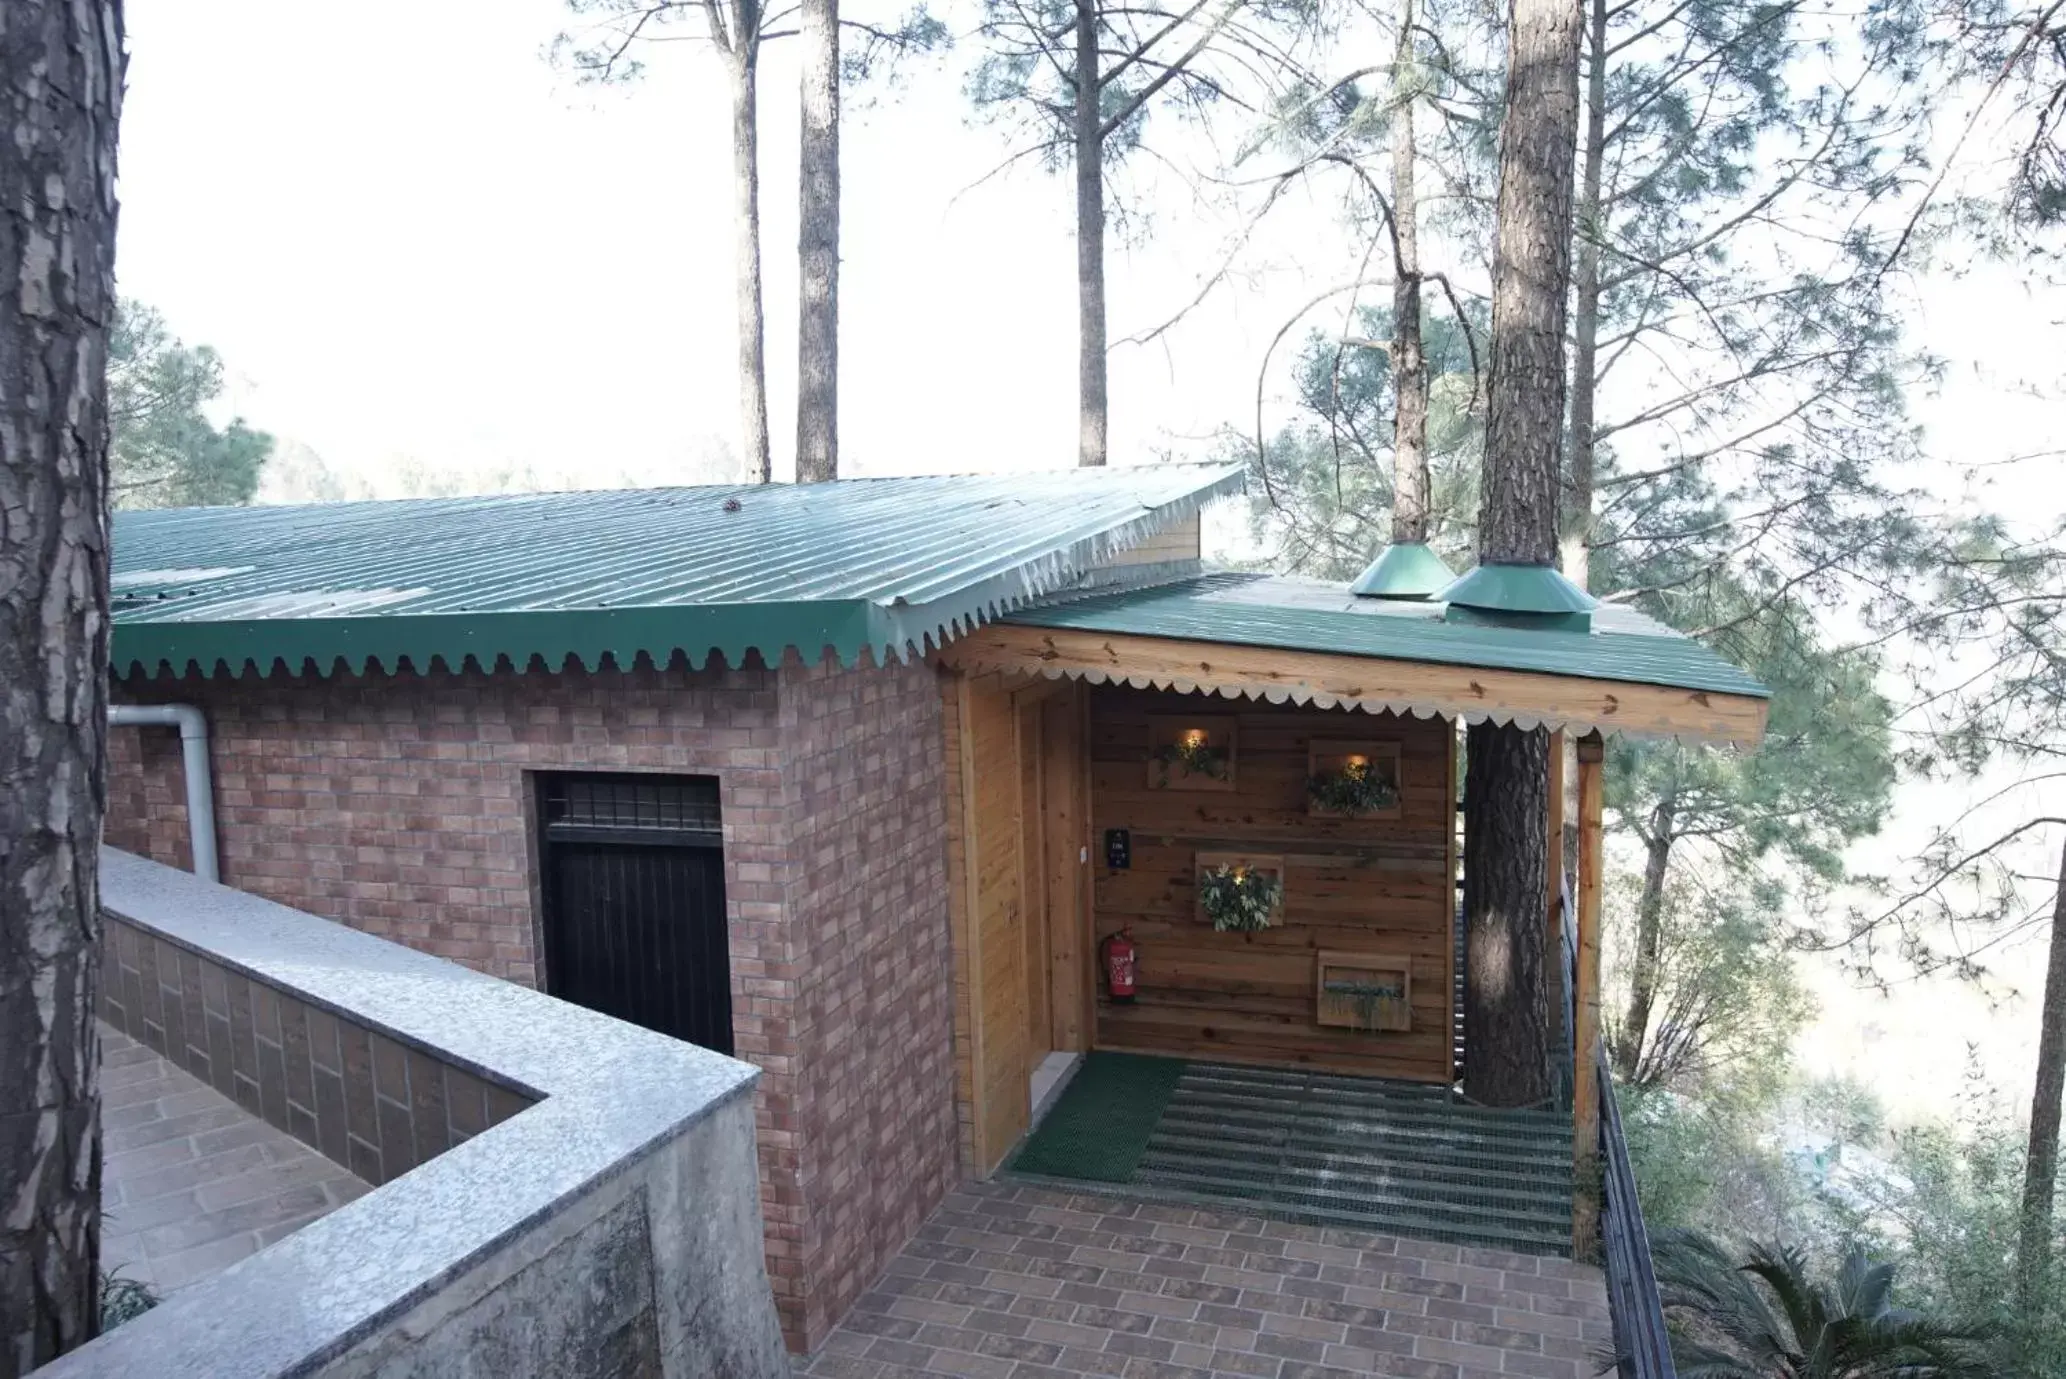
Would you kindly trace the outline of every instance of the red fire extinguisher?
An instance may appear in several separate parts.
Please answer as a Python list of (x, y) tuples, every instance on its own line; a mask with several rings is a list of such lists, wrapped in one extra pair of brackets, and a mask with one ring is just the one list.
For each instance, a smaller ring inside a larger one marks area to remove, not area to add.
[(1115, 1003), (1132, 1003), (1135, 997), (1136, 985), (1137, 949), (1129, 929), (1122, 929), (1106, 939), (1101, 947), (1107, 978), (1110, 997)]

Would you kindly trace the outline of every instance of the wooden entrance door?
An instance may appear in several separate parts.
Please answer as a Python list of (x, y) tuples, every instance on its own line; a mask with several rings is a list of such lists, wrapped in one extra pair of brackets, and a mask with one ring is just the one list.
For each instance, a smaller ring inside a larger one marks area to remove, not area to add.
[(968, 697), (966, 749), (972, 779), (970, 857), (970, 987), (976, 1156), (979, 1170), (991, 1170), (1026, 1128), (1029, 1114), (1030, 1052), (1023, 852), (1023, 799), (1019, 715), (1009, 692), (972, 692)]
[(1083, 1048), (1089, 987), (1087, 911), (1083, 903), (1083, 762), (1080, 699), (1072, 683), (1010, 687), (992, 677), (953, 684), (959, 726), (954, 743), (963, 806), (955, 822), (961, 873), (956, 879), (968, 1005), (964, 1086), (970, 1103), (975, 1166), (980, 1173), (993, 1170), (1028, 1128), (1032, 1071), (1051, 1050)]
[(1046, 1037), (1044, 1051), (1083, 1052), (1090, 1048), (1096, 978), (1089, 904), (1090, 846), (1085, 702), (1081, 685), (1072, 682), (1038, 702), (1040, 732), (1036, 775), (1040, 801), (1039, 868), (1042, 873), (1041, 905), (1045, 922), (1037, 925), (1044, 968), (1036, 970), (1036, 980), (1045, 982), (1046, 996), (1040, 1003), (1039, 1025)]

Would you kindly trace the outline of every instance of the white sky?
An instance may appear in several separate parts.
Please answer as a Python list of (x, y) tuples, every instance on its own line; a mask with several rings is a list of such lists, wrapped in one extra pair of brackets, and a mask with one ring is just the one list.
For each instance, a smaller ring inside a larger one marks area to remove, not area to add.
[[(254, 424), (313, 447), (336, 469), (376, 473), (402, 455), (444, 470), (531, 469), (580, 481), (724, 479), (735, 444), (727, 106), (720, 72), (690, 44), (668, 45), (636, 87), (595, 90), (551, 69), (543, 51), (565, 21), (559, 0), (368, 0), (350, 5), (144, 0), (132, 6), (130, 88), (124, 122), (119, 270), (124, 292), (160, 307), (183, 337), (216, 345), (236, 377), (235, 406)], [(847, 115), (843, 145), (842, 470), (851, 474), (1064, 467), (1074, 457), (1074, 296), (1069, 184), (1032, 164), (957, 199), (1011, 149), (1002, 131), (969, 126), (957, 56)], [(1166, 352), (1123, 348), (1114, 355), (1115, 455), (1126, 459), (1240, 416), (1228, 399), (1253, 394), (1257, 331), (1275, 330), (1274, 299), (1306, 296), (1289, 272), (1274, 291), (1225, 296)], [(778, 476), (793, 465), (795, 78), (790, 49), (776, 43), (763, 63), (763, 202), (769, 371)], [(1214, 238), (1177, 216), (1173, 232), (1112, 255), (1114, 337), (1181, 303)]]
[[(479, 475), (527, 470), (551, 486), (714, 481), (736, 478), (727, 113), (721, 74), (689, 44), (668, 45), (635, 87), (596, 91), (552, 70), (543, 54), (566, 20), (559, 0), (133, 0), (122, 146), (122, 291), (163, 310), (177, 334), (219, 348), (233, 375), (232, 404), (248, 420), (385, 492), (404, 469)], [(843, 154), (842, 469), (851, 475), (1066, 467), (1074, 458), (1075, 333), (1070, 185), (1032, 165), (970, 190), (1012, 148), (1004, 132), (969, 124), (957, 54), (846, 114)], [(1220, 425), (1253, 426), (1257, 363), (1287, 313), (1325, 287), (1353, 276), (1358, 255), (1325, 208), (1295, 201), (1266, 230), (1246, 273), (1153, 348), (1119, 347), (1112, 356), (1113, 452), (1122, 463), (1201, 447)], [(2061, 407), (2022, 388), (2066, 374), (2066, 300), (1990, 268), (1924, 284), (1911, 330), (1951, 363), (1943, 395), (1917, 400), (1947, 497), (1961, 490), (1960, 466), (2066, 444)], [(2025, 1081), (2035, 1013), (2027, 1000), (1996, 1016), (1973, 994), (1933, 988), (1885, 1006), (1818, 976), (1828, 1014), (1803, 1048), (1811, 1065), (1862, 1069), (1907, 1103), (1957, 1077), (1971, 1036), (2011, 1088)], [(761, 96), (768, 353), (777, 475), (790, 470), (794, 420), (795, 67), (780, 44), (765, 59)], [(1233, 225), (1184, 204), (1166, 176), (1145, 190), (1159, 210), (1146, 235), (1110, 250), (1112, 338), (1151, 326), (1183, 303)], [(1866, 865), (1895, 866), (1957, 802), (1943, 791), (1906, 791), (1894, 829), (1863, 854)], [(1990, 500), (2037, 519), (2064, 508), (2057, 460), (1997, 472)]]

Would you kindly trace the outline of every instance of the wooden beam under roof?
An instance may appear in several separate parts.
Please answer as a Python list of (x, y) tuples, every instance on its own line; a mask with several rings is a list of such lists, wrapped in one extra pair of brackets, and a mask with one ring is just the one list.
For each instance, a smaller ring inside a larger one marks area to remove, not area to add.
[(1601, 679), (1220, 643), (1002, 623), (982, 626), (933, 654), (940, 663), (973, 672), (1057, 676), (1330, 705), (1548, 724), (1578, 732), (1624, 733), (1751, 747), (1763, 736), (1768, 702), (1758, 697)]

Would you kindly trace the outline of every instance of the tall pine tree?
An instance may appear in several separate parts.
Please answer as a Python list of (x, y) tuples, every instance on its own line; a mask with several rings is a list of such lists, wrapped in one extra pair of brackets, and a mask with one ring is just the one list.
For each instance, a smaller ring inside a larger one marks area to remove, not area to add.
[[(1500, 144), (1500, 172), (1479, 532), (1481, 562), (1549, 566), (1555, 561), (1565, 395), (1565, 332), (1572, 224), (1573, 164), (1578, 125), (1579, 0), (1514, 0), (1510, 10), (1508, 75)], [(1550, 1093), (1544, 975), (1548, 838), (1549, 741), (1546, 730), (1483, 722), (1469, 729), (1464, 807), (1464, 909), (1467, 938), (1465, 1025), (1465, 1093), (1481, 1103), (1518, 1107), (1544, 1101)]]
[(117, 124), (123, 85), (123, 12), (118, 0), (9, 0), (0, 47), (0, 274), (10, 286), (0, 306), (0, 514), (0, 829), (0, 1375), (20, 1374), (92, 1338), (98, 1324), (101, 1161), (99, 1051), (96, 1023), (100, 931), (97, 872), (104, 801), (109, 589), (106, 363), (117, 307), (114, 283)]
[(1036, 157), (1050, 168), (1071, 167), (1074, 187), (1079, 333), (1079, 465), (1102, 466), (1109, 458), (1108, 332), (1105, 254), (1108, 223), (1107, 174), (1141, 146), (1152, 115), (1158, 110), (1199, 115), (1228, 100), (1245, 107), (1266, 102), (1266, 90), (1297, 67), (1276, 28), (1310, 17), (1310, 0), (1200, 0), (1174, 11), (1129, 6), (1107, 0), (983, 0), (980, 36), (987, 50), (970, 80), (969, 96), (978, 111), (1007, 125), (1026, 140), (1010, 158)]

